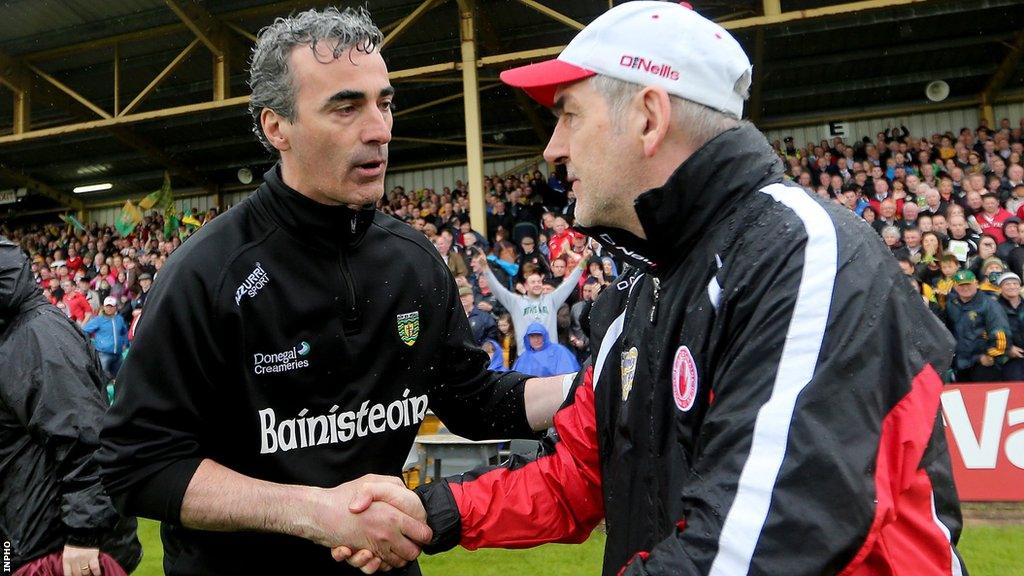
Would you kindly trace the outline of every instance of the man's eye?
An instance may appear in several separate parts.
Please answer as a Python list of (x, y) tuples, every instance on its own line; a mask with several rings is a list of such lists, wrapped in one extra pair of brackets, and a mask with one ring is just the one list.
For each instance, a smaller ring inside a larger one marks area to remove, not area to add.
[(393, 101), (385, 101), (380, 104), (380, 109), (386, 111), (395, 112), (396, 106)]

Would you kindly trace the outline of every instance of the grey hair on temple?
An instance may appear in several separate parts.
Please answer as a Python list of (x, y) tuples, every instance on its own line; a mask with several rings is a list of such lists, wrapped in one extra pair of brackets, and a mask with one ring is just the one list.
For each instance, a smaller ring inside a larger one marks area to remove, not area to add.
[(271, 24), (260, 31), (251, 57), (249, 85), (252, 92), (249, 108), (254, 123), (253, 132), (262, 144), (271, 152), (277, 151), (269, 142), (261, 127), (260, 116), (263, 109), (268, 108), (291, 121), (296, 120), (295, 97), (295, 88), (288, 65), (290, 56), (295, 46), (308, 46), (319, 60), (323, 51), (317, 51), (318, 46), (329, 45), (331, 57), (335, 59), (352, 50), (371, 54), (382, 42), (384, 36), (371, 20), (369, 12), (364, 7), (340, 9), (329, 7), (321, 11), (312, 9), (284, 18), (278, 18)]

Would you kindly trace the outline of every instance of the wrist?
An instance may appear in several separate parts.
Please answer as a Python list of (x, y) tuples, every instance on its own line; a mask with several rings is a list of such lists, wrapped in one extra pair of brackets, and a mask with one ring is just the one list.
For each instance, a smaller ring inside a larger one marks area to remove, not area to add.
[(323, 531), (320, 525), (320, 513), (324, 508), (322, 496), (324, 492), (322, 488), (307, 486), (286, 486), (285, 489), (288, 493), (278, 500), (281, 505), (268, 507), (267, 516), (265, 521), (268, 531), (287, 534), (316, 542)]
[(103, 539), (103, 531), (92, 529), (69, 529), (67, 534), (66, 545), (81, 548), (98, 548)]

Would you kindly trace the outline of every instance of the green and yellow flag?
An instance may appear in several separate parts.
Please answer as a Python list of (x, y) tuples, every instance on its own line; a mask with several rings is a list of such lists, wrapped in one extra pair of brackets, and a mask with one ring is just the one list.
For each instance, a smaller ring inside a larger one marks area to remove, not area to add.
[(86, 228), (74, 215), (69, 214), (65, 215), (61, 215), (60, 218), (61, 220), (70, 226), (75, 228), (83, 232), (87, 232)]
[(171, 188), (170, 175), (165, 170), (163, 183), (161, 188), (151, 193), (141, 200), (139, 202), (138, 206), (144, 211), (154, 210), (165, 213), (169, 210), (173, 209), (173, 193)]
[(138, 206), (134, 205), (131, 200), (127, 200), (122, 210), (115, 223), (115, 227), (123, 238), (130, 235), (142, 220), (142, 213)]

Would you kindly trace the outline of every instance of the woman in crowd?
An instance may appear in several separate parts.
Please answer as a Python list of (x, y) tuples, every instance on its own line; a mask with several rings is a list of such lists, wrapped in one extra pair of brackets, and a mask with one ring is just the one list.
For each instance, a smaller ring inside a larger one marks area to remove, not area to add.
[(983, 280), (984, 272), (982, 268), (986, 261), (996, 256), (998, 242), (994, 236), (987, 234), (982, 234), (978, 242), (978, 253), (969, 259), (966, 264), (966, 268), (972, 271), (979, 280)]
[(938, 235), (933, 232), (926, 232), (922, 235), (921, 246), (922, 248), (921, 259), (916, 268), (916, 277), (924, 284), (930, 286), (935, 279), (942, 276), (941, 261), (944, 254), (941, 241)]
[(618, 270), (616, 265), (614, 259), (609, 256), (605, 256), (601, 258), (604, 275), (604, 277), (610, 281), (618, 277)]
[(865, 206), (861, 215), (864, 221), (869, 224), (873, 224), (877, 219), (877, 215), (872, 207), (868, 206)]
[(894, 255), (902, 246), (899, 228), (895, 226), (887, 226), (881, 230), (881, 238), (885, 244)]
[(499, 343), (503, 352), (504, 362), (505, 368), (510, 368), (518, 357), (517, 343), (511, 316), (508, 312), (498, 315), (497, 324), (499, 335)]

